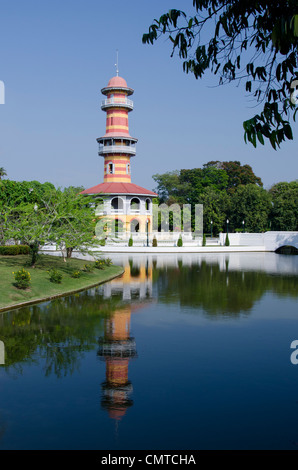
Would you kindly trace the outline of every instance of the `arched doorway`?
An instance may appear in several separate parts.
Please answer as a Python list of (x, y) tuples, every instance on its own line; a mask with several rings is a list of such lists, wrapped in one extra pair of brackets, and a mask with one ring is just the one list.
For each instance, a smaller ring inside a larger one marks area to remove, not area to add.
[(124, 225), (122, 220), (117, 218), (114, 221), (114, 232), (116, 237), (123, 233), (124, 229)]
[(138, 220), (137, 219), (133, 219), (130, 223), (130, 230), (132, 233), (136, 233), (139, 232), (140, 228), (140, 224)]

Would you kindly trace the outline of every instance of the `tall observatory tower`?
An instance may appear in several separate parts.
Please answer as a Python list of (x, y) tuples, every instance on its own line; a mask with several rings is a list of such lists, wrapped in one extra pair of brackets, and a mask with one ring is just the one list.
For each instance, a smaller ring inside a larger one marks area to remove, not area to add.
[(115, 226), (118, 230), (127, 234), (139, 232), (139, 236), (143, 234), (145, 239), (152, 230), (152, 200), (157, 194), (131, 182), (131, 158), (136, 155), (136, 144), (138, 139), (130, 135), (129, 130), (128, 115), (133, 109), (133, 101), (129, 98), (134, 92), (133, 88), (128, 87), (125, 79), (117, 75), (110, 79), (107, 86), (100, 91), (105, 97), (101, 104), (101, 108), (106, 114), (106, 133), (97, 139), (99, 146), (98, 154), (104, 158), (104, 169), (103, 182), (83, 191), (82, 194), (94, 195), (95, 197), (102, 198), (104, 203), (102, 212), (106, 218), (113, 221)]

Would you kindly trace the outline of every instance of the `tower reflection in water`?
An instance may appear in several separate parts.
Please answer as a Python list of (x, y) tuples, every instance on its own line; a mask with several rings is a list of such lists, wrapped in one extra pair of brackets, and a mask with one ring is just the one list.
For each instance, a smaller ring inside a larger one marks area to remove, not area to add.
[(101, 403), (102, 407), (108, 411), (110, 418), (119, 421), (125, 414), (128, 408), (133, 405), (133, 401), (131, 397), (133, 391), (133, 387), (128, 377), (129, 362), (137, 357), (136, 343), (135, 338), (130, 335), (130, 326), (131, 314), (136, 312), (152, 299), (152, 266), (140, 263), (134, 264), (131, 261), (124, 265), (125, 271), (121, 277), (102, 285), (104, 297), (109, 298), (113, 295), (117, 295), (121, 294), (123, 303), (110, 317), (105, 320), (104, 332), (104, 336), (99, 339), (99, 346), (98, 355), (105, 361), (106, 367), (106, 379), (102, 384), (102, 396)]

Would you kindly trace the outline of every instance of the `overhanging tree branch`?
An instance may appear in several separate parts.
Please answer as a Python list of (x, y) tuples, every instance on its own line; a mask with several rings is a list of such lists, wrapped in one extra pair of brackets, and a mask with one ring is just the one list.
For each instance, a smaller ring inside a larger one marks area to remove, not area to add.
[[(295, 119), (296, 109), (290, 99), (290, 86), (293, 80), (298, 77), (297, 62), (298, 38), (298, 7), (297, 0), (270, 1), (266, 0), (255, 2), (248, 0), (193, 0), (195, 14), (189, 17), (183, 11), (173, 9), (164, 14), (149, 27), (149, 32), (143, 35), (142, 43), (153, 44), (162, 35), (166, 35), (172, 43), (171, 57), (177, 52), (179, 57), (183, 60), (183, 70), (194, 75), (196, 79), (202, 78), (207, 70), (218, 76), (220, 85), (237, 80), (238, 83), (244, 81), (245, 91), (251, 94), (258, 105), (263, 104), (263, 111), (243, 123), (245, 141), (256, 146), (257, 140), (264, 145), (264, 138), (269, 140), (274, 149), (280, 146), (282, 141), (293, 138), (290, 119)], [(202, 42), (203, 35), (209, 38)]]

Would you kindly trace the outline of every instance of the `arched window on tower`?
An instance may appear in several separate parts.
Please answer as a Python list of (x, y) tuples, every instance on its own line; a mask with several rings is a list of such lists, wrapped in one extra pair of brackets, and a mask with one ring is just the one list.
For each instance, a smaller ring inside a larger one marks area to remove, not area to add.
[(130, 164), (127, 164), (126, 167), (126, 173), (129, 174), (130, 174)]
[(115, 172), (115, 167), (114, 163), (110, 163), (108, 164), (107, 173), (110, 174), (114, 174)]
[(147, 212), (148, 211), (150, 210), (150, 200), (148, 197), (145, 202), (145, 206)]

